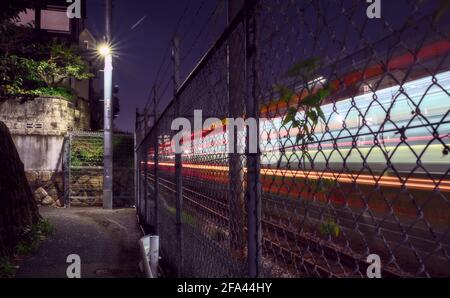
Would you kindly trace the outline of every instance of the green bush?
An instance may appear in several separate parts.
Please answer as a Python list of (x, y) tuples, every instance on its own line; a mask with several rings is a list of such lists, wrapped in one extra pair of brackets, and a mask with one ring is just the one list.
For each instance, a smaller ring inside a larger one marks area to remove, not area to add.
[[(32, 253), (37, 250), (42, 241), (55, 232), (55, 228), (49, 221), (45, 219), (40, 221), (36, 224), (27, 227), (23, 230), (18, 243), (15, 248), (15, 256), (23, 257), (28, 255)], [(18, 266), (14, 264), (13, 260), (9, 257), (4, 256), (0, 258), (0, 278), (10, 278), (14, 277)]]
[(9, 258), (3, 257), (1, 258), (0, 259), (0, 278), (10, 278), (14, 277), (17, 267), (15, 266), (14, 265)]
[[(182, 222), (191, 226), (197, 226), (197, 221), (194, 215), (185, 211), (183, 211), (182, 214)], [(166, 208), (168, 212), (174, 215), (176, 214), (176, 208), (168, 206)]]
[(338, 237), (340, 233), (340, 228), (338, 224), (336, 223), (334, 219), (328, 218), (320, 224), (319, 230), (322, 235), (332, 235), (336, 237)]
[(36, 94), (40, 96), (50, 96), (61, 97), (67, 100), (72, 100), (76, 99), (76, 95), (73, 90), (63, 87), (42, 87), (35, 90)]
[(55, 230), (54, 226), (46, 219), (40, 221), (36, 224), (29, 227), (25, 228), (21, 236), (21, 239), (16, 247), (16, 253), (21, 256), (25, 256), (35, 251), (39, 246), (42, 240), (49, 236), (53, 234)]

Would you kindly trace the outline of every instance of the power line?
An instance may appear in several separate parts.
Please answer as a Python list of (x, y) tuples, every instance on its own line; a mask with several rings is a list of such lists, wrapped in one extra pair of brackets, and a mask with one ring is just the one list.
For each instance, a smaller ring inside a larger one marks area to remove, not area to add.
[(208, 26), (211, 22), (214, 16), (216, 18), (215, 22), (217, 21), (218, 17), (218, 16), (217, 12), (222, 0), (219, 0), (211, 13), (208, 17), (206, 21), (201, 28), (201, 29), (196, 36), (193, 43), (191, 45), (189, 49), (186, 53), (182, 58), (182, 60), (183, 60), (190, 55), (190, 54), (195, 47), (196, 43), (200, 40), (200, 38), (203, 34)]
[[(170, 75), (163, 88), (159, 88), (163, 85), (167, 72), (171, 67), (170, 60), (170, 49), (173, 37), (177, 35), (183, 20), (188, 10), (191, 1), (189, 0), (178, 20), (173, 34), (166, 48), (164, 57), (159, 67), (146, 104), (144, 109), (147, 110), (152, 102), (152, 97), (156, 95), (156, 106), (158, 106), (163, 99), (166, 92), (171, 82)], [(205, 31), (213, 21), (214, 28), (217, 24), (220, 15), (219, 10), (225, 1), (222, 0), (218, 0), (216, 5), (201, 28), (201, 29), (195, 37), (187, 52), (183, 57), (182, 60), (186, 59), (191, 53), (196, 46), (200, 39), (204, 34)], [(198, 7), (191, 21), (182, 34), (179, 35), (181, 39), (185, 39), (190, 29), (197, 20), (200, 13), (205, 5), (206, 0), (203, 0)], [(154, 89), (158, 86), (158, 94), (154, 94)]]
[[(152, 86), (152, 90), (156, 87), (161, 71), (167, 60), (168, 55), (170, 52), (169, 53), (171, 42), (170, 40), (164, 52), (165, 54), (156, 74), (154, 82)], [(178, 19), (176, 26), (172, 35), (171, 39), (176, 35), (178, 31), (182, 21), (186, 14), (188, 10), (191, 0), (188, 0), (185, 7), (184, 8), (182, 13)], [(152, 95), (152, 91), (150, 91), (150, 93), (144, 108), (144, 110), (146, 110), (151, 101)], [(166, 72), (168, 67), (167, 65), (165, 72)]]
[(176, 26), (169, 42), (164, 52), (165, 52), (165, 55), (163, 60), (158, 70), (155, 81), (156, 81), (161, 71), (163, 65), (170, 52), (170, 48), (171, 42), (174, 36), (178, 33), (179, 27), (181, 24), (182, 19), (183, 19), (187, 12), (190, 4), (191, 0), (188, 0), (185, 7), (184, 8), (183, 12), (180, 16), (177, 22)]
[(201, 10), (206, 2), (206, 0), (203, 0), (200, 4), (197, 10), (192, 19), (191, 23), (187, 26), (186, 25), (186, 29), (183, 34), (180, 34), (181, 39), (182, 38), (187, 35), (189, 28), (192, 28), (193, 25), (197, 19)]

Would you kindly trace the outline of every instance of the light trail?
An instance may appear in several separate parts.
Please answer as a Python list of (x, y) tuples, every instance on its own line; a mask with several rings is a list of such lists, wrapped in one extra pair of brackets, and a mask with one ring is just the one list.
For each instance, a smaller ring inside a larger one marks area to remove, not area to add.
[[(415, 178), (402, 179), (397, 177), (387, 177), (389, 176), (376, 177), (364, 174), (356, 175), (345, 173), (339, 173), (327, 172), (321, 173), (313, 171), (292, 170), (282, 169), (261, 169), (261, 174), (265, 176), (287, 177), (296, 178), (304, 178), (316, 180), (321, 179), (330, 179), (345, 183), (356, 183), (364, 185), (378, 185), (390, 187), (400, 187), (403, 185), (411, 189), (428, 190), (433, 190), (437, 189), (448, 192), (450, 191), (450, 180), (443, 180), (438, 183), (431, 179)], [(192, 169), (210, 171), (217, 171), (228, 172), (229, 170), (227, 166), (213, 166), (209, 165), (187, 164), (186, 163), (181, 166), (187, 169)], [(174, 167), (174, 163), (165, 162), (161, 162), (157, 165), (168, 167)], [(153, 165), (153, 162), (148, 162), (148, 165)], [(243, 168), (244, 172), (247, 172), (247, 168)]]

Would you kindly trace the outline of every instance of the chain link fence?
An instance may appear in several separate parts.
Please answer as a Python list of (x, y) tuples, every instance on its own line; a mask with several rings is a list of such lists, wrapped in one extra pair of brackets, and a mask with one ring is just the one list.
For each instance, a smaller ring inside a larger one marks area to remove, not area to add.
[[(174, 98), (162, 114), (148, 128), (148, 115), (138, 116), (136, 125), (137, 199), (138, 214), (150, 233), (160, 234), (163, 263), (169, 276), (220, 277), (260, 276), (275, 277), (366, 277), (374, 254), (380, 258), (382, 277), (450, 277), (450, 159), (449, 155), (450, 119), (450, 26), (445, 4), (438, 1), (382, 1), (381, 18), (370, 19), (367, 14), (369, 3), (355, 0), (316, 0), (312, 1), (261, 0), (247, 2), (183, 84), (177, 85), (177, 47), (174, 48), (175, 87)], [(178, 116), (185, 119), (183, 127), (190, 126), (192, 131), (181, 138), (182, 153), (174, 154), (175, 136), (181, 126), (171, 127)], [(231, 119), (247, 120), (245, 129), (234, 129)], [(215, 118), (206, 123), (197, 121), (201, 110), (202, 119)], [(251, 119), (258, 123), (251, 129)], [(249, 150), (256, 143), (256, 151)]]
[[(104, 173), (103, 168), (103, 132), (79, 132), (71, 132), (65, 141), (64, 156), (65, 195), (64, 196), (65, 206), (81, 207), (98, 206), (102, 206), (103, 202), (103, 177)], [(115, 207), (127, 207), (134, 205), (134, 158), (133, 154), (134, 140), (133, 135), (121, 134), (115, 134), (113, 138), (113, 203)]]

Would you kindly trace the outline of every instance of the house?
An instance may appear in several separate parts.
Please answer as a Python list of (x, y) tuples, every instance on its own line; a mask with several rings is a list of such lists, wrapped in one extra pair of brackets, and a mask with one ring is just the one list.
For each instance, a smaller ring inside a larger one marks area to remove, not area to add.
[(35, 9), (29, 9), (19, 15), (19, 23), (24, 24), (31, 24), (38, 34), (44, 38), (49, 37), (57, 37), (74, 43), (78, 42), (80, 34), (85, 28), (86, 8), (86, 0), (78, 1), (81, 5), (80, 10), (81, 13), (80, 18), (68, 18), (67, 13), (67, 9), (72, 4), (64, 0), (47, 0), (42, 2), (39, 7)]
[(86, 0), (79, 1), (80, 5), (80, 18), (75, 17), (71, 18), (68, 17), (68, 8), (72, 3), (62, 0), (45, 0), (37, 9), (29, 9), (19, 15), (19, 24), (30, 24), (35, 30), (36, 36), (42, 40), (49, 40), (56, 39), (72, 44), (78, 44), (84, 51), (84, 57), (89, 64), (91, 73), (97, 75), (93, 78), (81, 81), (70, 79), (66, 83), (72, 89), (76, 91), (79, 99), (73, 103), (77, 106), (80, 101), (85, 101), (89, 105), (91, 113), (89, 116), (90, 120), (90, 129), (95, 130), (99, 130), (102, 126), (102, 105), (101, 101), (102, 87), (99, 66), (94, 53), (97, 46), (97, 38), (85, 27), (86, 9)]

